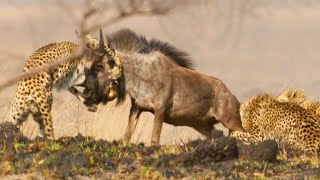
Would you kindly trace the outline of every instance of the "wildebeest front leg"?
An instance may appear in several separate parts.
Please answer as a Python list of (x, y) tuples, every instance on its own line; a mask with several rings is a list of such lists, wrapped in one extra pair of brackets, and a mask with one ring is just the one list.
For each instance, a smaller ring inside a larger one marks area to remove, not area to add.
[(124, 143), (129, 143), (130, 140), (135, 129), (137, 125), (138, 120), (141, 113), (141, 110), (133, 104), (132, 105), (130, 111), (129, 120), (125, 134), (123, 140)]
[(154, 115), (155, 115), (154, 120), (153, 129), (152, 134), (151, 145), (158, 145), (160, 141), (160, 137), (163, 123), (164, 121), (165, 115), (164, 111), (159, 110), (155, 110)]

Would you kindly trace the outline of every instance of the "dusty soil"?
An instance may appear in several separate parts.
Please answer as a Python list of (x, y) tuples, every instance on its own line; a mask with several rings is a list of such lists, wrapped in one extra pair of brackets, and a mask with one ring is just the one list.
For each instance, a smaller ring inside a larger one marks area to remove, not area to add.
[[(11, 123), (4, 123), (0, 125), (0, 137), (1, 147), (0, 156), (8, 158), (1, 158), (0, 167), (0, 177), (11, 178), (17, 177), (22, 178), (24, 177), (61, 179), (80, 178), (122, 179), (155, 178), (170, 178), (179, 179), (183, 178), (190, 179), (194, 178), (201, 179), (213, 178), (226, 179), (290, 177), (295, 178), (320, 178), (320, 158), (312, 161), (294, 160), (284, 160), (276, 156), (279, 152), (277, 148), (269, 148), (274, 145), (271, 141), (267, 141), (255, 146), (248, 146), (227, 137), (221, 136), (208, 140), (197, 140), (181, 145), (146, 146), (142, 143), (125, 145), (118, 141), (95, 140), (94, 138), (83, 136), (80, 134), (74, 137), (62, 137), (56, 140), (50, 142), (46, 142), (42, 139), (38, 138), (31, 140), (20, 135), (19, 131)], [(274, 158), (258, 156), (259, 159), (253, 160), (258, 155), (251, 155), (250, 152), (254, 152), (260, 154), (269, 154), (268, 149)]]

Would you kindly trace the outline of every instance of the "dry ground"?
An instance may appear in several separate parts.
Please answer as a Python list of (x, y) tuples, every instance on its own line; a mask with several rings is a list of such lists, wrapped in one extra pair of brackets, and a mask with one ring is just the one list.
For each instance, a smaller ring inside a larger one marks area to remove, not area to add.
[(213, 139), (191, 141), (182, 145), (174, 145), (146, 146), (142, 143), (136, 144), (123, 144), (118, 141), (114, 141), (98, 140), (91, 137), (86, 137), (79, 134), (74, 137), (62, 137), (51, 142), (44, 143), (43, 139), (39, 138), (31, 140), (23, 136), (19, 135), (19, 129), (9, 123), (1, 123), (0, 128), (0, 178), (11, 179), (272, 179), (277, 178), (281, 179), (285, 178), (294, 179), (320, 179), (320, 159), (317, 158), (309, 160), (302, 158), (301, 154), (286, 148), (287, 155), (285, 155), (283, 149), (279, 150), (276, 142), (269, 140), (257, 145), (248, 146), (239, 141), (223, 136), (221, 131), (214, 131), (213, 135)]

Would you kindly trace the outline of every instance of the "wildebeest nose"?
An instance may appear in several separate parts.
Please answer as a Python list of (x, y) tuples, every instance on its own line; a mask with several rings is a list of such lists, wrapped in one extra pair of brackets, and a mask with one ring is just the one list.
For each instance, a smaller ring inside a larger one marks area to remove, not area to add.
[(88, 98), (92, 98), (94, 95), (96, 93), (92, 90), (88, 90), (90, 91), (85, 92), (82, 94), (83, 98), (88, 99)]

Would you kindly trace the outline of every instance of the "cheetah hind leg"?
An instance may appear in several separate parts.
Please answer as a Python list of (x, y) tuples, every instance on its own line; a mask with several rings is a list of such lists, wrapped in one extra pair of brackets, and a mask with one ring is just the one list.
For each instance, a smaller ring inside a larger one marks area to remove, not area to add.
[(46, 141), (50, 141), (50, 140), (54, 139), (54, 135), (53, 128), (51, 112), (52, 102), (52, 93), (50, 92), (51, 93), (41, 91), (35, 95), (34, 96), (38, 95), (36, 96), (39, 98), (36, 98), (32, 101), (31, 109), (34, 120), (39, 123), (40, 133), (41, 136), (42, 130), (43, 128)]
[(231, 132), (229, 136), (245, 142), (251, 143), (255, 143), (253, 144), (261, 142), (262, 140), (260, 137), (253, 135), (247, 132), (234, 131), (232, 132)]
[(32, 114), (34, 120), (38, 123), (39, 127), (39, 131), (38, 136), (42, 138), (45, 137), (45, 130), (44, 130), (45, 128), (43, 120), (43, 118), (42, 118), (40, 113), (38, 112), (36, 112)]
[(26, 121), (30, 113), (30, 111), (26, 110), (27, 106), (24, 102), (20, 104), (15, 101), (14, 101), (11, 106), (11, 118), (10, 122), (15, 126), (20, 129), (22, 123)]
[[(318, 132), (319, 134), (313, 133), (316, 134), (312, 137), (314, 137), (318, 136), (318, 138), (315, 138), (308, 143), (307, 147), (305, 147), (305, 151), (307, 155), (307, 156), (315, 158), (317, 158), (318, 156), (318, 151), (319, 153), (320, 156), (320, 137), (319, 137), (320, 133), (320, 129)], [(320, 157), (319, 155), (319, 159)]]

